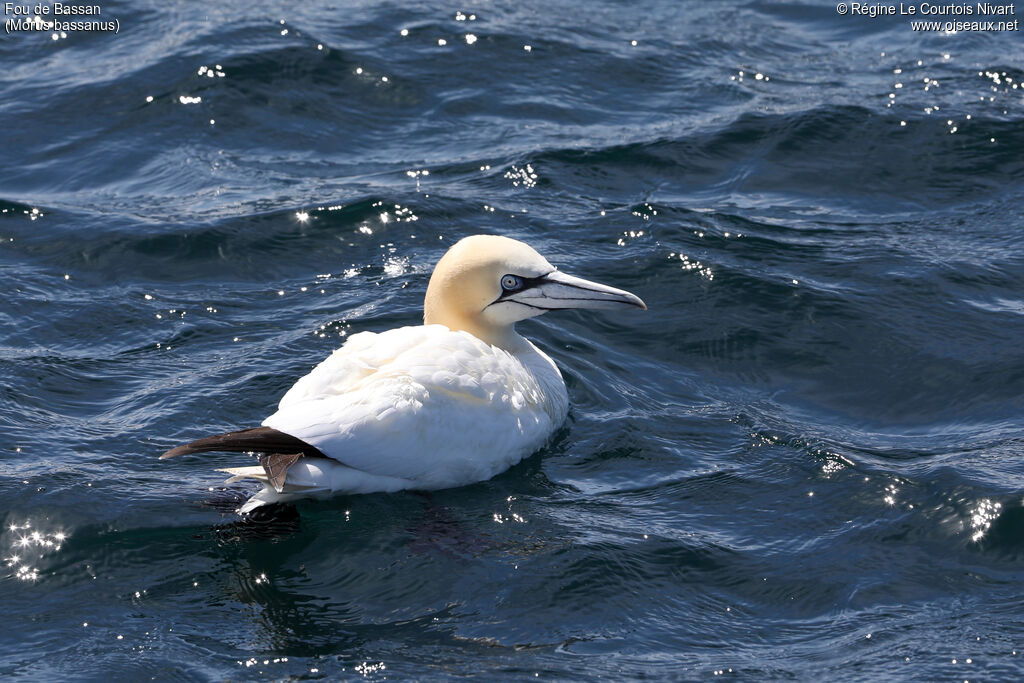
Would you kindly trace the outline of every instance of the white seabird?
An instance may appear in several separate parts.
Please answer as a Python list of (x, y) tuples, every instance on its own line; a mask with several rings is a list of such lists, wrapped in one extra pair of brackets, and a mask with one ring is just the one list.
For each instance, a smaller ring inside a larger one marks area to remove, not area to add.
[(258, 427), (205, 438), (165, 452), (160, 459), (204, 451), (261, 452), (260, 465), (225, 469), (233, 481), (254, 478), (265, 485), (238, 510), (243, 513), (269, 503), (344, 493), (390, 492), (404, 489), (431, 490), (460, 486), (489, 479), (539, 449), (567, 416), (568, 398), (561, 374), (551, 358), (514, 330), (515, 322), (553, 310), (647, 308), (643, 301), (631, 293), (562, 273), (528, 245), (506, 237), (478, 235), (459, 240), (438, 262), (429, 281), (424, 304), (424, 324), (375, 333), (359, 332), (300, 380), (281, 399), (278, 410)]

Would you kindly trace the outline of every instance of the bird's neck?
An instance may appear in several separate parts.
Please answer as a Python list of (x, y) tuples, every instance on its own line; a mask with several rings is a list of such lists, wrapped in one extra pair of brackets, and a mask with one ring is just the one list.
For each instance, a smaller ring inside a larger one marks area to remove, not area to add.
[(495, 326), (481, 321), (463, 317), (450, 315), (441, 320), (436, 320), (427, 315), (424, 320), (425, 324), (441, 324), (453, 331), (466, 331), (486, 343), (514, 354), (530, 347), (529, 342), (517, 333), (513, 325)]

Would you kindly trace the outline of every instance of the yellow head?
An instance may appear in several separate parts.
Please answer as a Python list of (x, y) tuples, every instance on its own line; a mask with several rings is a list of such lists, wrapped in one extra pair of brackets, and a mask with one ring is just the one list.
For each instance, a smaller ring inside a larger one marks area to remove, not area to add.
[(478, 235), (462, 239), (448, 250), (436, 265), (427, 289), (424, 305), (424, 323), (441, 324), (453, 330), (464, 330), (491, 344), (510, 349), (519, 339), (513, 328), (515, 322), (553, 310), (572, 308), (612, 309), (633, 306), (647, 309), (637, 296), (624, 291), (561, 273), (530, 246), (516, 240), (500, 236)]

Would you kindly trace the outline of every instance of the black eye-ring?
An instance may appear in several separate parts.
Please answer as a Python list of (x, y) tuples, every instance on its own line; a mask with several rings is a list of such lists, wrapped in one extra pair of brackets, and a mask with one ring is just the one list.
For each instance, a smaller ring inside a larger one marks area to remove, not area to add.
[(517, 291), (523, 287), (523, 283), (521, 278), (514, 275), (508, 274), (501, 277), (501, 285), (504, 291)]

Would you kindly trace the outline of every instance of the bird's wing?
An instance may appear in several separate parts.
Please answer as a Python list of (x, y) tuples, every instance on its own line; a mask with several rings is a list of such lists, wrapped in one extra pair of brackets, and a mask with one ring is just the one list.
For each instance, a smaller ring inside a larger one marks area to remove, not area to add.
[(408, 479), (423, 488), (444, 488), (486, 479), (510, 466), (542, 445), (554, 426), (555, 415), (544, 407), (546, 398), (536, 376), (513, 356), (464, 332), (452, 332), (441, 325), (399, 328), (377, 335), (355, 334), (349, 342), (302, 379), (282, 399), (279, 410), (262, 423), (307, 442), (347, 466), (373, 474)]

